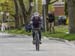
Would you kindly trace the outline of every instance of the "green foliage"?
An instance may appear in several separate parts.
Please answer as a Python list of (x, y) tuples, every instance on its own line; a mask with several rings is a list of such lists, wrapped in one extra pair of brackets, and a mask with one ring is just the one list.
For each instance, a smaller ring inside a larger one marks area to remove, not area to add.
[[(9, 20), (12, 20), (14, 18), (11, 16), (15, 14), (14, 3), (13, 0), (0, 0), (0, 3), (1, 5), (0, 5), (0, 11), (3, 11), (3, 12), (6, 11), (6, 12), (9, 12)], [(0, 16), (0, 19), (2, 18), (2, 15)], [(1, 20), (0, 20), (1, 21)], [(11, 23), (10, 24), (11, 24)]]
[[(8, 9), (10, 13), (10, 14), (14, 14), (15, 12), (14, 4), (13, 0), (8, 0)], [(41, 15), (42, 13), (42, 0), (38, 0), (38, 9), (40, 13)], [(25, 7), (28, 12), (29, 6), (29, 0), (24, 0)], [(49, 10), (54, 10), (53, 6), (51, 5), (49, 5)], [(0, 0), (0, 3), (6, 4), (4, 2), (7, 0)], [(33, 0), (34, 2), (34, 12), (35, 10), (35, 0)], [(6, 10), (7, 6), (3, 6), (5, 9), (3, 10)], [(1, 7), (0, 5), (0, 10), (2, 10), (2, 5)]]
[(8, 6), (9, 8), (9, 13), (14, 15), (15, 12), (14, 3), (12, 0), (9, 0)]
[[(41, 15), (42, 13), (42, 0), (38, 0), (38, 10)], [(51, 4), (47, 7), (49, 7), (48, 10), (50, 11), (54, 11), (54, 8), (52, 4)]]
[(42, 13), (42, 0), (38, 0), (38, 10), (41, 15)]
[[(0, 3), (4, 4), (0, 6), (0, 10), (3, 11), (7, 11), (11, 14), (14, 14), (14, 4), (12, 0), (0, 0)], [(7, 3), (7, 1), (8, 1), (8, 2)]]
[(28, 12), (29, 6), (29, 0), (24, 0), (25, 7)]
[(22, 34), (27, 35), (31, 35), (31, 32), (26, 32), (25, 29), (21, 28), (23, 29), (18, 29), (6, 30), (6, 32), (13, 34)]
[(54, 11), (55, 10), (52, 4), (50, 4), (48, 10), (50, 11)]

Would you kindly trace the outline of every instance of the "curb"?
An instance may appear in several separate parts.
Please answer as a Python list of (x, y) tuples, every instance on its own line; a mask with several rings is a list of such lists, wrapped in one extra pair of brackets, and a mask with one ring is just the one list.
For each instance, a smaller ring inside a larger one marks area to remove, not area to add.
[(55, 40), (59, 41), (64, 42), (68, 45), (73, 47), (74, 48), (75, 48), (75, 44), (70, 42), (70, 41), (64, 39), (56, 38), (48, 37), (50, 38), (46, 37), (50, 40)]
[(65, 44), (66, 43), (74, 48), (75, 48), (75, 44), (70, 42), (71, 41), (65, 40)]

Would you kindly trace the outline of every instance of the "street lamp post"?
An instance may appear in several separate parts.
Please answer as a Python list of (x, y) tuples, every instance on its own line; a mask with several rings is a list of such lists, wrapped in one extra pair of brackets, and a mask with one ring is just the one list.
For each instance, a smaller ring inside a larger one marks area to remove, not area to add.
[(43, 9), (42, 10), (43, 22), (44, 31), (46, 31), (46, 0), (42, 0), (42, 7)]

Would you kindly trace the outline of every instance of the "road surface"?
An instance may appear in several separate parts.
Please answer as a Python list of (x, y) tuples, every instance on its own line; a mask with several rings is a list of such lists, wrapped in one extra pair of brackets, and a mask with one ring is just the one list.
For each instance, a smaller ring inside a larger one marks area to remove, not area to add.
[(42, 44), (40, 46), (40, 51), (36, 51), (35, 49), (35, 45), (32, 44), (32, 37), (30, 36), (21, 36), (23, 35), (19, 36), (21, 35), (13, 36), (7, 36), (5, 35), (4, 37), (4, 33), (3, 35), (0, 35), (0, 56), (75, 56), (75, 47), (68, 44), (67, 43), (55, 40), (50, 40), (46, 38), (42, 38)]

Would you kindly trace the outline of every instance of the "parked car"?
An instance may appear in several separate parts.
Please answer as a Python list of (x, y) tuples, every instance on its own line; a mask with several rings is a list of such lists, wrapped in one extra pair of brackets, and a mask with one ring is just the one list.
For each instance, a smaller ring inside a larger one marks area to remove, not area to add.
[(66, 25), (66, 16), (59, 16), (58, 19), (58, 24), (61, 25)]

